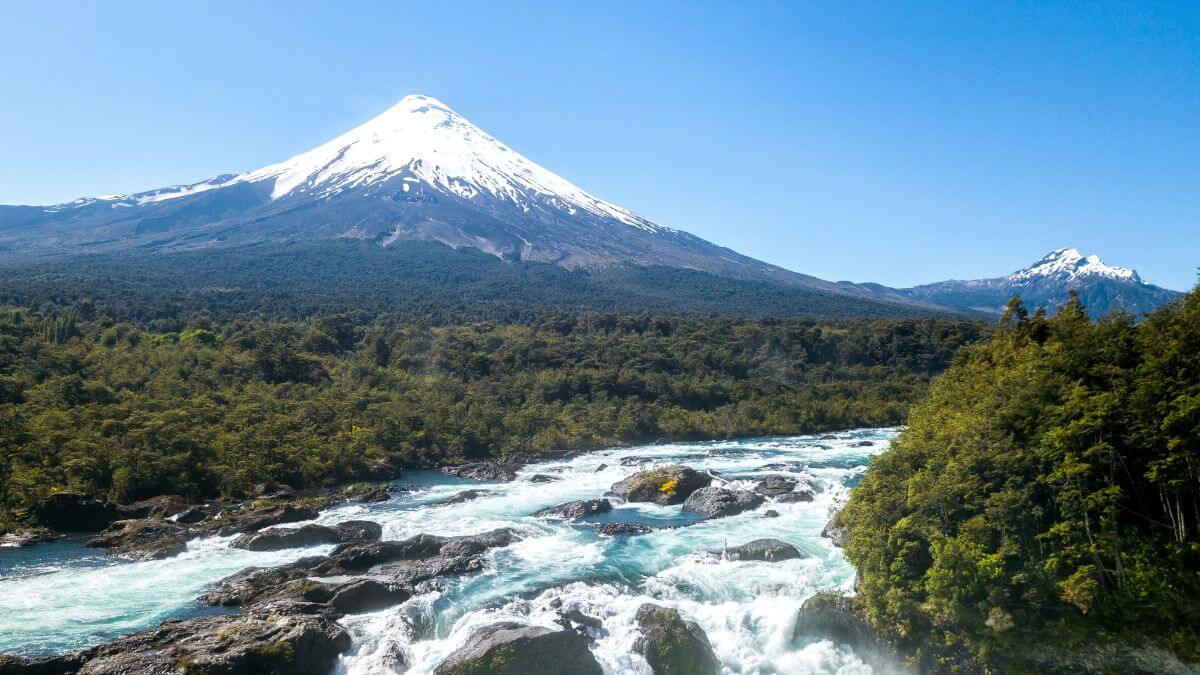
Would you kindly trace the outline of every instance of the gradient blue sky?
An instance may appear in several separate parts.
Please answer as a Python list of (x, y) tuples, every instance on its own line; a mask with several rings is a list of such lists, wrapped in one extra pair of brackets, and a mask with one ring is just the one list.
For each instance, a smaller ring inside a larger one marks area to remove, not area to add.
[(408, 92), (436, 96), (515, 149), (600, 196), (760, 259), (832, 280), (876, 281), (896, 286), (1007, 273), (1060, 246), (1071, 246), (1140, 271), (1151, 282), (1181, 290), (1193, 286), (1200, 261), (1200, 3), (719, 3), (456, 2), (452, 3), (0, 2), (0, 203), (55, 203), (86, 195), (136, 191), (264, 166), (310, 148), (376, 115)]

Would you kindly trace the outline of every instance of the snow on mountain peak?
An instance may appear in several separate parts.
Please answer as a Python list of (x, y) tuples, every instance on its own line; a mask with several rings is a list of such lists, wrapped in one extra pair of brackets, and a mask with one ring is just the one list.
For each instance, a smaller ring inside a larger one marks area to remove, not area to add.
[(436, 189), (466, 199), (487, 196), (512, 202), (526, 211), (534, 205), (556, 208), (573, 215), (579, 209), (652, 232), (667, 230), (632, 212), (593, 196), (559, 176), (521, 156), (435, 98), (422, 95), (408, 95), (376, 118), (314, 149), (277, 164), (244, 174), (236, 180), (252, 182), (274, 179), (272, 200), (299, 194), (320, 198), (331, 197), (345, 190), (368, 187), (401, 175), (418, 179)]
[(1036, 263), (1016, 272), (1007, 278), (1019, 282), (1048, 277), (1063, 278), (1070, 280), (1085, 277), (1104, 277), (1112, 279), (1141, 282), (1135, 270), (1107, 265), (1096, 255), (1085, 256), (1075, 248), (1060, 248), (1049, 253)]

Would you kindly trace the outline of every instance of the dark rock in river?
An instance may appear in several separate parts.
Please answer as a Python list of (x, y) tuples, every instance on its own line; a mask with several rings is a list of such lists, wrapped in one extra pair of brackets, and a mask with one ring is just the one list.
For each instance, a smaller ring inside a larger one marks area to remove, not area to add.
[(345, 613), (356, 613), (373, 611), (404, 602), (413, 595), (411, 589), (395, 582), (371, 578), (362, 578), (345, 583), (338, 586), (329, 602), (335, 609)]
[(609, 536), (614, 536), (630, 534), (641, 534), (653, 531), (656, 528), (642, 524), (615, 522), (600, 522), (595, 524), (595, 530), (597, 534)]
[(797, 484), (797, 480), (781, 475), (776, 474), (764, 477), (751, 488), (756, 492), (771, 497), (776, 497), (780, 495), (792, 492), (795, 488)]
[(765, 538), (752, 541), (728, 550), (730, 559), (775, 562), (792, 559), (798, 559), (804, 557), (800, 551), (792, 545), (776, 539)]
[(468, 489), (459, 492), (441, 502), (445, 504), (454, 504), (461, 503), (491, 494), (494, 491), (488, 490)]
[(766, 518), (776, 518), (781, 516), (777, 511), (773, 510), (766, 510), (762, 515)]
[(34, 507), (34, 515), (37, 522), (52, 529), (63, 532), (92, 532), (101, 530), (122, 517), (117, 508), (110, 504), (75, 492), (57, 492), (46, 497)]
[(631, 502), (651, 502), (664, 505), (682, 503), (697, 490), (709, 485), (712, 481), (711, 477), (697, 472), (690, 468), (679, 465), (670, 465), (639, 472), (614, 484), (611, 488), (612, 493)]
[(338, 655), (351, 649), (350, 635), (329, 616), (281, 613), (276, 609), (265, 608), (245, 615), (206, 616), (187, 620), (167, 620), (159, 628), (123, 637), (113, 642), (83, 651), (76, 656), (83, 672), (93, 675), (154, 675), (179, 672), (216, 673), (272, 673), (302, 675), (325, 675), (333, 670)]
[(566, 503), (537, 511), (533, 515), (537, 517), (558, 517), (570, 519), (580, 519), (612, 511), (612, 503), (607, 499), (586, 499)]
[(774, 497), (774, 501), (780, 503), (809, 502), (814, 500), (814, 492), (810, 489), (806, 487), (801, 487), (794, 491), (781, 494)]
[(5, 533), (0, 536), (0, 547), (26, 547), (54, 540), (58, 536), (53, 531), (47, 528), (33, 528), (31, 529)]
[(655, 675), (715, 675), (720, 672), (720, 665), (703, 630), (697, 623), (684, 619), (677, 610), (646, 603), (637, 610), (636, 620), (643, 635), (635, 644), (635, 649), (645, 657)]
[(87, 546), (107, 549), (109, 553), (125, 556), (140, 560), (162, 559), (179, 554), (186, 549), (186, 541), (190, 537), (187, 528), (171, 521), (156, 519), (117, 520), (106, 530), (87, 542)]
[(683, 504), (683, 509), (704, 514), (710, 517), (719, 517), (735, 515), (754, 508), (762, 504), (764, 500), (762, 496), (745, 490), (732, 490), (716, 487), (706, 487), (697, 490), (690, 495)]
[(553, 476), (545, 474), (536, 474), (527, 479), (533, 483), (544, 483), (553, 482), (561, 480), (561, 477)]
[(267, 598), (280, 596), (288, 582), (302, 580), (314, 574), (314, 568), (326, 561), (325, 557), (313, 556), (300, 559), (289, 564), (268, 568), (253, 567), (244, 569), (219, 581), (199, 599), (212, 605), (245, 607)]
[(479, 462), (441, 468), (442, 473), (447, 475), (484, 481), (512, 481), (521, 467), (519, 463), (507, 462)]
[(801, 640), (805, 637), (823, 639), (846, 645), (865, 655), (883, 653), (888, 650), (868, 623), (858, 599), (831, 593), (820, 593), (806, 600), (800, 609), (794, 631), (794, 639)]
[(382, 526), (371, 521), (348, 521), (331, 527), (322, 525), (312, 524), (304, 525), (298, 528), (273, 528), (240, 536), (231, 543), (232, 547), (255, 551), (268, 551), (323, 544), (356, 543), (376, 541), (382, 536)]
[(851, 444), (851, 447), (871, 447), (876, 444), (872, 441), (866, 440), (862, 440)]
[(599, 675), (603, 671), (589, 649), (588, 638), (572, 630), (555, 631), (542, 627), (524, 625), (513, 622), (502, 622), (482, 627), (471, 636), (464, 645), (448, 656), (434, 671), (436, 675), (528, 675), (536, 673), (540, 675)]

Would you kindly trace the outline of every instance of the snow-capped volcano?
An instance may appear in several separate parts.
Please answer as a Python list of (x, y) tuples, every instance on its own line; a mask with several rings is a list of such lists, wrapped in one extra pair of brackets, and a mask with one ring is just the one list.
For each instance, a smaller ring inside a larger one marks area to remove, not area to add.
[(1135, 270), (1107, 265), (1096, 255), (1085, 256), (1073, 248), (1061, 248), (1049, 253), (1037, 262), (1006, 277), (1015, 282), (1027, 281), (1039, 278), (1054, 278), (1068, 280), (1082, 280), (1088, 277), (1099, 277), (1117, 280), (1141, 282)]
[(933, 303), (998, 314), (1002, 312), (1009, 299), (1015, 295), (1020, 296), (1027, 306), (1053, 308), (1065, 302), (1074, 290), (1093, 316), (1100, 316), (1118, 308), (1137, 314), (1150, 311), (1182, 294), (1145, 283), (1135, 270), (1106, 264), (1096, 255), (1085, 256), (1075, 248), (1059, 248), (1049, 253), (1036, 262), (1004, 277), (964, 281), (954, 280), (929, 284), (902, 290), (910, 297)]
[(815, 286), (836, 294), (864, 294), (751, 259), (681, 231), (658, 225), (631, 211), (597, 197), (526, 158), (432, 97), (413, 94), (364, 124), (309, 151), (257, 170), (128, 195), (109, 195), (45, 207), (0, 207), (0, 249), (63, 252), (192, 250), (262, 242), (289, 242), (343, 238), (364, 239), (388, 246), (407, 240), (432, 240), (456, 247), (472, 247), (503, 258), (548, 262), (571, 268), (601, 269), (617, 263), (688, 268), (717, 274)]
[[(593, 196), (515, 152), (436, 99), (422, 95), (410, 95), (374, 119), (314, 149), (283, 162), (240, 176), (235, 179), (252, 182), (274, 179), (271, 197), (276, 200), (292, 194), (323, 198), (348, 190), (381, 184), (398, 177), (405, 183), (420, 182), (469, 200), (487, 194), (527, 210), (535, 205), (590, 212), (594, 216), (611, 218), (652, 232), (664, 229), (629, 211)], [(411, 191), (412, 186), (401, 184), (401, 191)]]

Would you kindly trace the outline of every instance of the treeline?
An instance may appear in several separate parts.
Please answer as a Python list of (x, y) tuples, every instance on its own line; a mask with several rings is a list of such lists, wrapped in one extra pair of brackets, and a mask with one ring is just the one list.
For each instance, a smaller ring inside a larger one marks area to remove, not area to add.
[(986, 328), (978, 323), (917, 319), (819, 323), (802, 319), (654, 318), (607, 315), (547, 315), (529, 325), (480, 324), (434, 327), (421, 324), (382, 325), (346, 314), (299, 322), (251, 320), (193, 323), (165, 333), (114, 320), (92, 305), (50, 314), (15, 308), (0, 309), (0, 516), (11, 523), (26, 518), (29, 506), (52, 490), (71, 488), (122, 502), (167, 493), (196, 497), (237, 496), (262, 483), (314, 486), (355, 477), (372, 461), (385, 459), (399, 466), (425, 466), (517, 452), (538, 453), (621, 442), (779, 434), (901, 422), (909, 406), (961, 345), (977, 340)]
[(853, 493), (844, 515), (851, 526), (847, 555), (861, 573), (861, 595), (873, 624), (895, 640), (924, 652), (926, 664), (967, 655), (1001, 671), (1031, 670), (1037, 656), (1060, 651), (1087, 655), (1087, 647), (1156, 642), (1188, 660), (1200, 660), (1200, 289), (1138, 323), (1120, 314), (1093, 323), (1076, 300), (1049, 318), (1013, 302), (997, 336), (969, 348), (911, 412), (907, 428), (889, 452), (877, 458)]
[(61, 311), (85, 301), (103, 307), (115, 319), (149, 325), (156, 331), (180, 330), (192, 321), (219, 321), (254, 318), (299, 320), (345, 312), (362, 312), (378, 320), (420, 321), (438, 326), (482, 321), (531, 322), (549, 313), (582, 311), (666, 315), (801, 316), (824, 318), (896, 317), (947, 314), (950, 310), (930, 310), (799, 286), (717, 276), (693, 270), (623, 265), (587, 272), (545, 263), (506, 261), (474, 249), (454, 249), (438, 243), (413, 241), (386, 248), (370, 241), (336, 240), (287, 244), (263, 244), (213, 250), (33, 257), (0, 255), (0, 304)]

